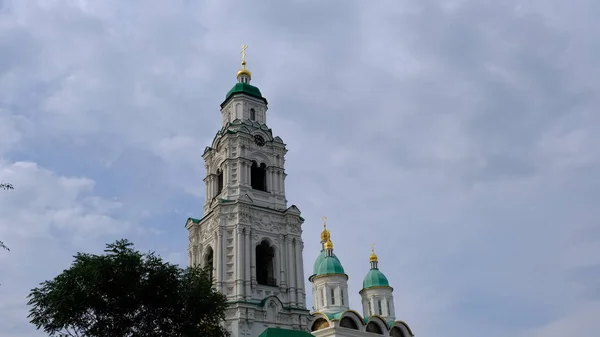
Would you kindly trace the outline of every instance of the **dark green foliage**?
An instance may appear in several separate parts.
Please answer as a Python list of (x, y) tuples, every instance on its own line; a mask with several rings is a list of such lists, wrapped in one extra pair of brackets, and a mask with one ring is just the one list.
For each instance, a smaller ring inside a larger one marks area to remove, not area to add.
[(112, 244), (108, 244), (104, 255), (97, 255), (78, 253), (71, 267), (52, 280), (41, 283), (41, 287), (33, 289), (29, 296), (30, 316), (31, 323), (42, 329), (51, 336), (83, 336), (92, 337), (119, 336), (176, 337), (191, 336), (222, 337), (227, 335), (220, 324), (224, 318), (226, 303), (225, 297), (212, 289), (212, 282), (207, 271), (194, 267), (183, 269), (164, 261), (153, 253), (143, 254), (133, 249), (133, 244), (125, 240), (119, 240)]

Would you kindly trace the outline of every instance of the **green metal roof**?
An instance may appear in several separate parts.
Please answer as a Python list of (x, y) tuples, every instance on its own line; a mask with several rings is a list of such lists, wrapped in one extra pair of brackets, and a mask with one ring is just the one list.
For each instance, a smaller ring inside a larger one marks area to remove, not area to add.
[(389, 287), (389, 283), (387, 278), (379, 269), (375, 268), (374, 269), (370, 269), (363, 281), (363, 289), (368, 288), (374, 287), (385, 286)]
[(322, 250), (317, 258), (313, 267), (313, 274), (311, 277), (330, 274), (345, 274), (344, 268), (339, 260), (336, 255), (332, 251), (332, 256), (327, 256), (326, 250)]
[(278, 328), (267, 328), (264, 332), (259, 335), (259, 337), (314, 337), (311, 333), (303, 331), (297, 330), (293, 330)]
[(266, 99), (262, 95), (259, 89), (256, 87), (247, 83), (237, 82), (232, 88), (226, 95), (225, 101), (220, 105), (222, 106), (235, 94), (239, 93), (243, 93), (248, 95), (262, 100), (266, 103)]

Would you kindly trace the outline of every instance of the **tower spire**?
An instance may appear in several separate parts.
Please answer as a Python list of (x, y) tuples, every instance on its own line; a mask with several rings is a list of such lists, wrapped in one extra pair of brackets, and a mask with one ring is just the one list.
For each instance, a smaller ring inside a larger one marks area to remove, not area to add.
[(378, 265), (377, 267), (378, 262), (378, 258), (374, 251), (374, 244), (371, 244), (371, 254), (369, 258), (371, 266), (371, 269), (378, 269)]
[(327, 217), (325, 216), (322, 217), (323, 223), (323, 230), (321, 233), (321, 239), (322, 249), (326, 249), (325, 245), (329, 240), (330, 242), (330, 233), (327, 229)]
[(239, 83), (249, 83), (251, 79), (251, 73), (250, 71), (246, 69), (246, 53), (247, 45), (243, 44), (241, 50), (240, 55), (241, 53), (241, 61), (242, 69), (240, 69), (237, 73), (236, 77), (237, 77)]

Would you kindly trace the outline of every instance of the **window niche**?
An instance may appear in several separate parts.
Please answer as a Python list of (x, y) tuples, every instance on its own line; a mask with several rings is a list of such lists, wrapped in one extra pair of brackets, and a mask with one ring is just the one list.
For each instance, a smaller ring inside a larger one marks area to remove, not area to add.
[(249, 118), (250, 120), (255, 121), (256, 119), (256, 112), (254, 108), (251, 108), (249, 112), (250, 112), (249, 115), (250, 115)]
[(219, 169), (217, 171), (217, 188), (216, 195), (219, 195), (222, 191), (224, 186), (224, 182), (223, 171)]
[(277, 286), (277, 281), (275, 277), (274, 265), (275, 253), (275, 248), (269, 244), (265, 239), (256, 247), (256, 275), (257, 283), (261, 285), (273, 286)]
[(214, 282), (213, 278), (214, 262), (214, 256), (213, 251), (211, 247), (208, 247), (207, 253), (205, 254), (204, 263), (204, 267), (209, 269), (208, 270), (209, 276), (212, 281)]
[(330, 289), (331, 297), (331, 305), (335, 305), (335, 289), (333, 288)]
[(405, 335), (401, 329), (396, 326), (391, 329), (390, 334), (393, 337), (405, 337)]
[(381, 328), (378, 324), (373, 322), (369, 322), (366, 327), (366, 331), (372, 333), (383, 335), (383, 332)]
[(355, 321), (351, 318), (346, 316), (347, 317), (343, 317), (340, 322), (340, 326), (346, 328), (357, 330), (359, 329), (359, 328)]
[(267, 169), (266, 164), (262, 163), (260, 165), (254, 160), (251, 167), (251, 178), (250, 176), (251, 183), (251, 187), (256, 190), (267, 191), (266, 180), (266, 173)]

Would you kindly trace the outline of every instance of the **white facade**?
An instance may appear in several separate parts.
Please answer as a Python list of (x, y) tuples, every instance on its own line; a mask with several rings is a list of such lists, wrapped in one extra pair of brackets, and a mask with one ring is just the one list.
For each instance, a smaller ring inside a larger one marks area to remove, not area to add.
[[(266, 101), (240, 91), (228, 98), (222, 106), (223, 126), (203, 155), (206, 170), (204, 214), (201, 219), (188, 219), (186, 226), (189, 232), (189, 261), (191, 265), (212, 266), (215, 288), (225, 295), (230, 303), (225, 324), (232, 337), (257, 336), (268, 327), (276, 327), (307, 331), (309, 323), (309, 312), (306, 308), (303, 263), (302, 219), (296, 206), (288, 207), (285, 195), (285, 155), (287, 151), (281, 138), (273, 136), (271, 131), (266, 125)], [(249, 84), (249, 76), (238, 76), (239, 83)]]
[(333, 313), (349, 310), (348, 299), (348, 293), (347, 276), (343, 275), (331, 275), (333, 276), (319, 277), (314, 277), (312, 284), (314, 312)]
[[(285, 157), (287, 150), (281, 138), (274, 136), (266, 124), (267, 102), (256, 88), (250, 85), (250, 72), (246, 70), (244, 60), (243, 69), (238, 72), (238, 82), (221, 106), (222, 124), (211, 145), (205, 149), (203, 156), (206, 171), (203, 216), (199, 219), (190, 218), (185, 224), (189, 234), (189, 264), (210, 267), (215, 289), (224, 294), (229, 303), (224, 324), (232, 337), (257, 337), (268, 328), (279, 328), (309, 332), (318, 337), (341, 336), (368, 336), (381, 335), (397, 337), (409, 337), (414, 336), (406, 323), (396, 320), (391, 287), (368, 287), (360, 291), (364, 317), (349, 308), (348, 278), (334, 253), (329, 233), (325, 227), (321, 236), (323, 251), (319, 258), (328, 261), (310, 277), (315, 312), (311, 313), (306, 309), (306, 301), (302, 231), (303, 219), (298, 208), (293, 205), (288, 207), (285, 192)], [(269, 335), (285, 336), (285, 330), (272, 329)], [(377, 260), (371, 256), (371, 266), (377, 267)]]
[(378, 315), (382, 317), (387, 321), (395, 321), (395, 311), (393, 299), (392, 290), (390, 287), (378, 287), (378, 288), (362, 289), (360, 293), (362, 301), (363, 311), (363, 317), (369, 317), (373, 315)]

